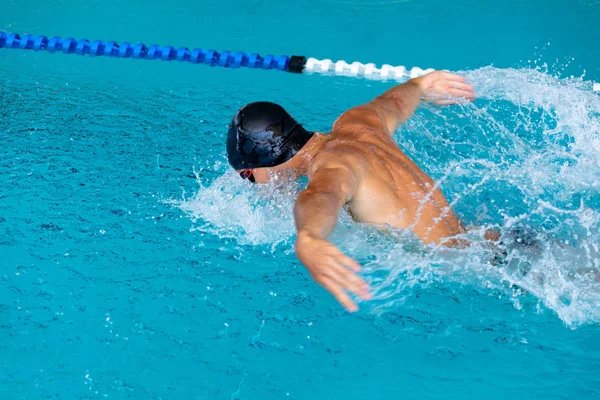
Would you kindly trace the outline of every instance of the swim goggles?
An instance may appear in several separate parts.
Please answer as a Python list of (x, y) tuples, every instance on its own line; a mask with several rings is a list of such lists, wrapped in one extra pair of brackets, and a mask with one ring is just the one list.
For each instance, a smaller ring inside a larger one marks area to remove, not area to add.
[(248, 169), (244, 170), (239, 173), (242, 178), (243, 179), (247, 179), (251, 182), (254, 183), (256, 182), (253, 174), (253, 170), (251, 169)]

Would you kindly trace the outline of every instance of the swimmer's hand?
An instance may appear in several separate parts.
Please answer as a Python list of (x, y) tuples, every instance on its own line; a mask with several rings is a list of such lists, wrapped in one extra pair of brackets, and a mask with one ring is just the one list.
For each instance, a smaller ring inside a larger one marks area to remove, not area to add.
[(351, 292), (365, 300), (371, 299), (371, 295), (368, 292), (368, 284), (355, 274), (360, 271), (361, 267), (357, 262), (343, 254), (337, 247), (325, 240), (313, 237), (306, 233), (300, 232), (296, 241), (296, 253), (298, 258), (306, 267), (314, 280), (330, 292), (348, 311), (353, 312), (358, 310), (357, 306), (351, 299), (345, 291)]
[(475, 94), (472, 86), (466, 82), (465, 78), (458, 75), (443, 71), (435, 71), (421, 77), (410, 80), (417, 84), (420, 88), (422, 92), (422, 99), (429, 102), (439, 105), (458, 104), (457, 98), (463, 98), (472, 102), (475, 98)]

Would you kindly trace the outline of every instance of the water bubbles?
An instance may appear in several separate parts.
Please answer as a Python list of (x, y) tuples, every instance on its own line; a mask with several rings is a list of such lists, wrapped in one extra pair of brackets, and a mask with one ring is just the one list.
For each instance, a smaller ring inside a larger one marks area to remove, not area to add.
[(91, 392), (92, 388), (92, 379), (88, 371), (87, 370), (84, 376), (84, 385), (86, 385)]

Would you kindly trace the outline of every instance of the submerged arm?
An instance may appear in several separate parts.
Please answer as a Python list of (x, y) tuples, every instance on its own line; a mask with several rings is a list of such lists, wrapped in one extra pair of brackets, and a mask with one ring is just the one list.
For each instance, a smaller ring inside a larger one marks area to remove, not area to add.
[(296, 243), (296, 254), (300, 261), (306, 266), (314, 280), (335, 296), (338, 301), (350, 311), (354, 311), (358, 308), (345, 292), (347, 290), (365, 299), (369, 298), (367, 291), (367, 284), (354, 273), (360, 270), (358, 263), (346, 256), (325, 238), (332, 232), (337, 222), (339, 210), (345, 203), (351, 200), (358, 184), (358, 178), (350, 167), (343, 165), (321, 167), (312, 174), (308, 187), (298, 196), (294, 211), (298, 233)]

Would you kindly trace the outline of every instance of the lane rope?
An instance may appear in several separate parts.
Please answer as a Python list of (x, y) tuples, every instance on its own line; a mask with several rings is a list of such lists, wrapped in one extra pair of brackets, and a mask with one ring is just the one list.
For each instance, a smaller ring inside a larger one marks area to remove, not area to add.
[(409, 69), (403, 66), (393, 66), (385, 63), (379, 68), (373, 63), (364, 64), (359, 62), (348, 63), (343, 60), (335, 62), (329, 59), (320, 60), (303, 56), (275, 56), (271, 54), (264, 56), (254, 53), (208, 50), (197, 48), (190, 50), (185, 47), (176, 48), (171, 46), (163, 46), (155, 45), (147, 46), (141, 43), (132, 44), (126, 42), (119, 44), (113, 41), (109, 41), (66, 38), (55, 36), (49, 38), (42, 35), (22, 35), (0, 31), (0, 48), (41, 51), (47, 51), (53, 53), (59, 52), (70, 54), (124, 58), (187, 62), (215, 67), (236, 68), (246, 67), (295, 73), (320, 74), (339, 76), (359, 77), (376, 80), (389, 80), (404, 81), (433, 71), (433, 69), (423, 69), (416, 67)]

